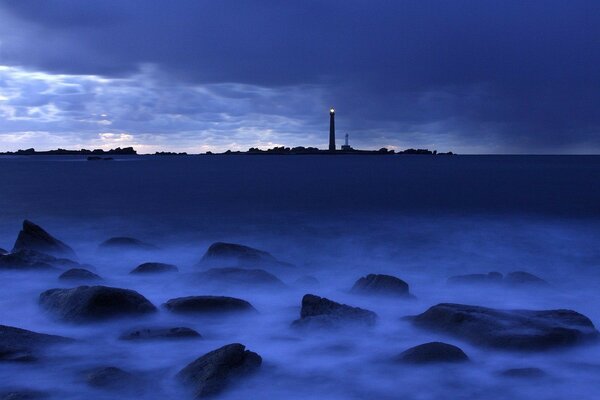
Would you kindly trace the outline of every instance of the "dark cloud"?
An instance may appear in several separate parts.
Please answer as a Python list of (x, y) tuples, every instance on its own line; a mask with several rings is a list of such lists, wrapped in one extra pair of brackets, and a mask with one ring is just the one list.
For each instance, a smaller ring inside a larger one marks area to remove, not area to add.
[[(113, 78), (131, 77), (139, 72), (142, 65), (153, 65), (165, 87), (234, 84), (277, 91), (277, 100), (260, 95), (261, 103), (250, 100), (229, 113), (274, 115), (295, 118), (304, 111), (335, 104), (340, 111), (340, 127), (364, 143), (387, 144), (410, 137), (420, 143), (486, 151), (546, 152), (600, 151), (600, 75), (597, 71), (600, 60), (600, 3), (594, 0), (497, 1), (493, 0), (346, 1), (278, 1), (274, 0), (166, 1), (141, 0), (89, 2), (74, 0), (5, 0), (1, 5), (0, 64), (15, 65), (51, 73), (100, 75)], [(194, 95), (187, 92), (174, 99), (178, 104), (148, 105), (147, 112), (161, 111), (196, 114)], [(313, 105), (297, 104), (308, 96), (278, 95), (286, 90), (310, 92), (319, 89)], [(224, 97), (249, 99), (253, 96), (234, 86), (221, 86), (219, 90), (231, 90)], [(306, 129), (317, 129), (321, 115), (306, 115)], [(139, 121), (151, 119), (142, 112)]]

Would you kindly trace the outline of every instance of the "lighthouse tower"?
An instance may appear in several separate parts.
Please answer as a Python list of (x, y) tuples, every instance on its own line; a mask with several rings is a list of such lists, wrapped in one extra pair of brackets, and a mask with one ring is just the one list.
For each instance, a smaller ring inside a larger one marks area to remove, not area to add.
[(329, 144), (329, 151), (331, 152), (335, 152), (336, 148), (335, 141), (335, 110), (332, 106), (330, 109), (330, 123)]

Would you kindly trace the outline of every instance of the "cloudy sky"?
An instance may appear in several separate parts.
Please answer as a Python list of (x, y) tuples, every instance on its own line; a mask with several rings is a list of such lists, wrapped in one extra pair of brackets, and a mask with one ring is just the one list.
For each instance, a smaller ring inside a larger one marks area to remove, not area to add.
[(141, 152), (163, 150), (197, 152), (281, 145), (328, 147), (328, 108), (333, 104), (337, 110), (338, 144), (347, 132), (355, 148), (396, 148), (421, 147), (463, 153), (600, 153), (600, 2), (596, 0), (238, 0), (101, 0), (0, 0), (0, 151), (22, 148), (104, 148), (133, 146)]

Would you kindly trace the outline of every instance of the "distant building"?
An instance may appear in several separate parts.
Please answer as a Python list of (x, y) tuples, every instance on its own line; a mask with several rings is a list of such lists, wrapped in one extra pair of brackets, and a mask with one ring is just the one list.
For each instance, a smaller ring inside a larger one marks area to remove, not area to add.
[(330, 109), (330, 124), (329, 145), (329, 151), (333, 152), (336, 150), (335, 139), (335, 110), (332, 106)]
[(348, 141), (349, 137), (349, 136), (347, 133), (345, 136), (345, 144), (341, 146), (341, 149), (345, 151), (353, 150), (351, 146), (350, 146)]

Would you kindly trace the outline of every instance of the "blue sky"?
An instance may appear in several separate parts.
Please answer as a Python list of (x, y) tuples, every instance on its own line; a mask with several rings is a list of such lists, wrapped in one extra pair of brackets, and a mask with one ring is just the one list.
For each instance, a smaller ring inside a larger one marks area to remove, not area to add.
[(0, 150), (132, 146), (145, 153), (160, 150), (198, 152), (286, 145), (328, 147), (328, 109), (333, 104), (337, 110), (338, 144), (347, 132), (355, 148), (396, 148), (419, 147), (464, 153), (596, 153), (600, 152), (600, 2), (594, 1), (519, 0), (323, 1), (228, 0), (212, 1), (105, 0), (92, 2), (75, 0), (0, 0)]

